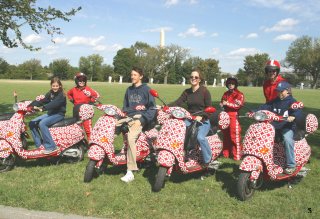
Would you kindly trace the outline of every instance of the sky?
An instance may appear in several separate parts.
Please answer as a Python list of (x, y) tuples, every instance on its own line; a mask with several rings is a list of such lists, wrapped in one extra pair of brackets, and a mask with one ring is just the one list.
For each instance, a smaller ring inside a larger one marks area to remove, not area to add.
[(70, 22), (60, 21), (54, 21), (53, 24), (61, 28), (63, 35), (54, 36), (55, 43), (51, 42), (50, 36), (43, 33), (37, 35), (25, 26), (23, 30), (23, 38), (28, 44), (43, 48), (37, 52), (33, 52), (20, 48), (9, 49), (0, 44), (0, 57), (4, 58), (8, 63), (17, 65), (31, 59), (40, 59), (42, 66), (47, 65), (54, 60), (63, 58), (69, 60), (72, 66), (78, 66), (80, 57), (99, 53), (104, 59), (104, 63), (112, 66), (113, 58), (119, 49), (128, 48), (138, 41), (147, 43), (151, 46), (158, 46), (160, 42), (160, 30), (165, 29), (165, 45), (175, 44), (190, 50), (190, 54), (204, 59), (211, 58), (218, 60), (221, 71), (236, 74), (239, 68), (243, 68), (244, 56), (260, 53), (268, 53), (271, 59), (284, 60), (286, 52), (294, 40), (305, 35), (315, 38), (320, 38), (320, 0), (171, 0), (42, 0), (38, 2), (39, 6), (51, 6), (64, 11), (81, 6), (82, 10), (72, 17)]

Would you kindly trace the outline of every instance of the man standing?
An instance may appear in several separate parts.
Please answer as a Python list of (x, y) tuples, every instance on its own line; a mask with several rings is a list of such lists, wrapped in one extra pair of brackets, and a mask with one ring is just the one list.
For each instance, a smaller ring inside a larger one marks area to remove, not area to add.
[(265, 72), (267, 79), (264, 83), (263, 86), (263, 90), (266, 101), (267, 102), (269, 102), (277, 98), (277, 93), (276, 89), (278, 85), (281, 81), (285, 81), (285, 80), (280, 74), (279, 76), (280, 68), (280, 63), (276, 60), (268, 60), (265, 66)]
[(156, 106), (154, 98), (149, 92), (150, 88), (146, 85), (141, 83), (144, 75), (142, 69), (134, 67), (131, 72), (131, 77), (132, 85), (127, 88), (124, 98), (123, 107), (123, 111), (127, 113), (128, 116), (135, 119), (129, 123), (129, 131), (127, 136), (128, 140), (127, 159), (127, 174), (120, 179), (125, 182), (130, 182), (134, 180), (134, 176), (132, 171), (138, 170), (136, 162), (136, 141), (143, 128), (144, 127), (149, 124), (153, 121), (156, 114)]

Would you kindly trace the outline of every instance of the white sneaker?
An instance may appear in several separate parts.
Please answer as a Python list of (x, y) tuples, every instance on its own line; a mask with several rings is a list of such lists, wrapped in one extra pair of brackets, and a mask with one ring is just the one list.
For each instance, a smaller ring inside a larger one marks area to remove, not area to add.
[(121, 181), (128, 183), (134, 180), (134, 176), (132, 172), (133, 171), (127, 171), (126, 175), (122, 177), (121, 176)]

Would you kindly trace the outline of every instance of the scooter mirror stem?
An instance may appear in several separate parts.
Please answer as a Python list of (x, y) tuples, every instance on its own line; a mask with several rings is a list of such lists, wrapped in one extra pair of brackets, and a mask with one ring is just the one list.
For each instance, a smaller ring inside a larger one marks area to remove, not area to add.
[(166, 106), (167, 105), (159, 96), (158, 92), (156, 90), (152, 89), (148, 92), (152, 95), (152, 96), (157, 98)]

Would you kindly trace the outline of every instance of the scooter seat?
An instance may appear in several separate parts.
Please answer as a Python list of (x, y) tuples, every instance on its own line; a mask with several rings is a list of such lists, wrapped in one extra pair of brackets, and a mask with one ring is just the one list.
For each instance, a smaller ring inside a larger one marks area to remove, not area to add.
[(15, 114), (13, 113), (6, 113), (1, 115), (0, 116), (0, 121), (3, 121), (8, 120)]
[(56, 123), (49, 127), (51, 128), (58, 127), (62, 127), (71, 125), (77, 122), (78, 120), (75, 118), (65, 118), (65, 119)]

